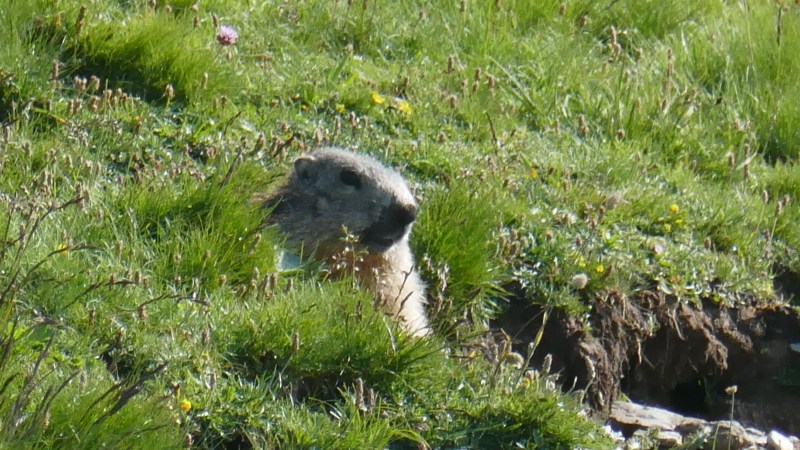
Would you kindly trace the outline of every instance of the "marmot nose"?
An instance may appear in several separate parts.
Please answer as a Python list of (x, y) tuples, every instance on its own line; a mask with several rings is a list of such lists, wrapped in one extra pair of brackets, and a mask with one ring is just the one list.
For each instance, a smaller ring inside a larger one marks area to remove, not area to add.
[(414, 222), (417, 217), (417, 206), (410, 204), (400, 204), (394, 203), (390, 208), (390, 216), (392, 221), (403, 227), (404, 227)]

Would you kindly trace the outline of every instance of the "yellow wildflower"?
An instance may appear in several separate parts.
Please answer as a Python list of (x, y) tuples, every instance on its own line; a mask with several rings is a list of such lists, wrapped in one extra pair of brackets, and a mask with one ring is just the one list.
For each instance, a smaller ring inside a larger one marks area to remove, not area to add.
[(373, 104), (380, 105), (385, 103), (386, 102), (386, 98), (376, 92), (372, 92), (371, 95), (371, 101)]
[(335, 104), (335, 111), (341, 114), (345, 112), (345, 105), (340, 103)]
[(605, 268), (603, 264), (598, 264), (595, 268), (595, 272), (599, 274), (603, 274), (605, 272)]
[(408, 101), (401, 98), (395, 98), (394, 103), (394, 107), (406, 117), (410, 117), (413, 113), (413, 109)]
[(680, 210), (679, 206), (676, 204), (671, 204), (669, 208), (670, 212), (673, 214), (677, 214)]
[(181, 410), (185, 412), (189, 412), (192, 408), (192, 404), (189, 400), (185, 399), (181, 400), (179, 405)]

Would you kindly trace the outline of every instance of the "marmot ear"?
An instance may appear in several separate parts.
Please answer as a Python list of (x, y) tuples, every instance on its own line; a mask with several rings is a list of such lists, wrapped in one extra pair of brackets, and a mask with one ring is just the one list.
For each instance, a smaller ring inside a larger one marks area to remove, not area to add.
[(316, 177), (316, 168), (314, 163), (315, 161), (314, 157), (306, 155), (297, 158), (294, 163), (294, 168), (296, 175), (301, 182), (307, 183), (313, 181)]

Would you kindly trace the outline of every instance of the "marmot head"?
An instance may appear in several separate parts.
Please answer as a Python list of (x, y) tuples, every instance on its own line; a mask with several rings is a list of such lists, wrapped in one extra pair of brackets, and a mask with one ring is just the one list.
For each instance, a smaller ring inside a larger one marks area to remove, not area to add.
[(283, 186), (267, 199), (266, 205), (274, 208), (269, 222), (278, 224), (290, 239), (306, 247), (328, 252), (341, 247), (345, 229), (357, 238), (359, 243), (371, 253), (381, 253), (408, 237), (412, 224), (417, 216), (417, 204), (405, 181), (399, 173), (383, 165), (373, 158), (334, 148), (321, 148), (300, 157), (294, 162), (294, 169)]

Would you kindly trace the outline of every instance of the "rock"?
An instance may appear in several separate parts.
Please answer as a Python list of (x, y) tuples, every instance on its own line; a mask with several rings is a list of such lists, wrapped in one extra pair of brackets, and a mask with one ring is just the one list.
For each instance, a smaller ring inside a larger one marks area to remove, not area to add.
[(756, 448), (763, 448), (767, 446), (767, 434), (760, 430), (753, 428), (749, 427), (744, 429), (747, 431), (747, 440)]
[(674, 448), (683, 444), (683, 437), (680, 433), (675, 431), (671, 431), (659, 430), (657, 437), (659, 448)]
[(648, 429), (655, 428), (661, 430), (674, 430), (676, 426), (686, 419), (682, 416), (663, 409), (636, 404), (631, 402), (615, 401), (612, 405), (611, 412), (609, 418), (611, 424), (615, 429), (619, 429), (629, 435), (634, 431), (640, 429)]
[(794, 450), (795, 446), (789, 438), (774, 430), (771, 430), (767, 435), (767, 448), (771, 450)]
[(709, 438), (710, 449), (742, 449), (754, 444), (748, 440), (748, 435), (743, 426), (734, 421), (721, 421), (712, 423), (712, 432)]
[(696, 435), (708, 435), (713, 431), (709, 423), (703, 420), (694, 418), (684, 418), (676, 427), (676, 431), (679, 431), (683, 436)]
[(753, 443), (754, 445), (762, 447), (766, 446), (767, 440), (766, 433), (760, 430), (750, 427), (746, 427), (745, 429), (749, 437), (749, 441)]
[(659, 408), (641, 405), (630, 402), (614, 401), (608, 421), (612, 428), (623, 432), (625, 436), (629, 436), (623, 448), (630, 450), (640, 448), (648, 441), (652, 445), (656, 441), (659, 449), (673, 448), (683, 446), (708, 450), (800, 450), (800, 439), (793, 436), (788, 437), (775, 430), (767, 433), (752, 427), (746, 428), (736, 421), (723, 420), (711, 422), (697, 418), (687, 417)]

